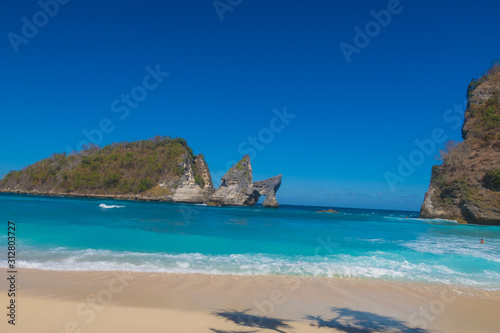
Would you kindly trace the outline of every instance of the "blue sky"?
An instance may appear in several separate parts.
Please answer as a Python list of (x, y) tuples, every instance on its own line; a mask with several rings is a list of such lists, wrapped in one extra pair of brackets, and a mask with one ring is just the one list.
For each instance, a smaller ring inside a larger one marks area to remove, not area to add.
[[(277, 197), (280, 203), (350, 207), (418, 210), (429, 182), (431, 169), (443, 138), (460, 140), (460, 119), (467, 86), (471, 79), (484, 73), (500, 55), (500, 4), (495, 1), (325, 1), (314, 0), (278, 1), (219, 0), (215, 9), (213, 1), (86, 1), (50, 0), (34, 1), (19, 0), (0, 3), (1, 53), (0, 108), (2, 117), (0, 174), (19, 169), (53, 153), (76, 148), (88, 131), (101, 146), (113, 142), (146, 139), (155, 135), (168, 135), (185, 138), (196, 153), (203, 153), (215, 177), (220, 177), (229, 166), (246, 152), (252, 152), (254, 179), (259, 180), (283, 173), (283, 183)], [(342, 42), (353, 52), (346, 57), (340, 46)], [(416, 145), (415, 139), (425, 143), (422, 149)]]

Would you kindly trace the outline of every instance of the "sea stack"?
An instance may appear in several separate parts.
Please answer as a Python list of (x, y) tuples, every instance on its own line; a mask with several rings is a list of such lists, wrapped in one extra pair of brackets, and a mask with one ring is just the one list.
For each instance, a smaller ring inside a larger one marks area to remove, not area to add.
[(262, 206), (275, 208), (279, 207), (275, 195), (281, 184), (282, 174), (265, 180), (253, 182), (252, 169), (249, 155), (245, 155), (238, 163), (228, 170), (228, 171), (222, 178), (221, 185), (209, 199), (207, 203), (211, 205), (234, 206), (254, 206), (262, 195), (266, 196)]

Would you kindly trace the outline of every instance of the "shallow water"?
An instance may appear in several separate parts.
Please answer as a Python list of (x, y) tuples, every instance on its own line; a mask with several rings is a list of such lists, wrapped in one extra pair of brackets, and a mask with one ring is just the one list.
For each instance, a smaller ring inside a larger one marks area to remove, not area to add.
[[(282, 206), (277, 210), (261, 207), (212, 207), (201, 205), (15, 195), (0, 194), (0, 213), (6, 223), (0, 234), (2, 243), (6, 244), (7, 220), (16, 222), (17, 250), (17, 267), (56, 270), (120, 270), (129, 271), (225, 274), (293, 274), (297, 275), (355, 277), (453, 284), (500, 290), (500, 227), (469, 225), (460, 225), (453, 221), (418, 219), (418, 212), (334, 208), (340, 214), (315, 212), (330, 207)], [(6, 254), (0, 264), (6, 267)], [(486, 244), (478, 244), (481, 238), (485, 239)]]

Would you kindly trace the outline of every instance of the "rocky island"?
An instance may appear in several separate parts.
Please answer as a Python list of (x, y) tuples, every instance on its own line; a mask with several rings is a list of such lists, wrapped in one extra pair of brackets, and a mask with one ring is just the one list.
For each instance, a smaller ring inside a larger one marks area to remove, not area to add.
[(0, 192), (51, 195), (163, 201), (194, 203), (206, 203), (210, 205), (233, 206), (254, 206), (261, 196), (266, 196), (262, 206), (277, 208), (279, 205), (275, 196), (281, 184), (281, 175), (261, 181), (253, 182), (252, 169), (249, 156), (246, 155), (223, 176), (220, 187), (215, 190), (208, 166), (202, 154), (195, 155), (183, 138), (157, 137), (148, 140), (117, 143), (100, 148), (92, 145), (84, 148), (79, 153), (65, 154), (54, 154), (50, 157), (37, 162), (19, 171), (11, 171), (0, 182)]
[(447, 152), (443, 157), (443, 163), (433, 167), (430, 185), (421, 208), (420, 216), (424, 218), (437, 218), (452, 219), (464, 223), (495, 225), (500, 225), (500, 80), (500, 66), (494, 65), (484, 76), (477, 80), (472, 80), (467, 93), (468, 102), (462, 132), (463, 142), (448, 147)]

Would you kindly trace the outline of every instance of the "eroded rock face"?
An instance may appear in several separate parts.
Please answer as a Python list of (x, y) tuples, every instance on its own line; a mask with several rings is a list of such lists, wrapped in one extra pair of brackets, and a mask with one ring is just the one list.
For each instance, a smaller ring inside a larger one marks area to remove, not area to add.
[(117, 143), (101, 148), (94, 146), (73, 154), (55, 154), (22, 170), (12, 172), (0, 181), (0, 192), (87, 197), (100, 197), (122, 199), (166, 201), (193, 203), (207, 203), (217, 205), (251, 206), (256, 204), (260, 196), (265, 195), (264, 207), (279, 207), (275, 195), (281, 184), (281, 175), (253, 184), (252, 169), (249, 156), (245, 155), (242, 160), (230, 169), (222, 178), (222, 183), (219, 189), (215, 190), (207, 163), (202, 155), (195, 155), (184, 139), (157, 136), (149, 140)]
[(439, 197), (440, 196), (436, 187), (431, 184), (428, 190), (425, 195), (423, 204), (422, 204), (420, 213), (420, 217), (425, 218), (436, 218), (454, 220), (462, 220), (460, 209), (457, 201), (452, 205), (443, 205)]
[(268, 207), (274, 208), (278, 208), (279, 206), (275, 196), (281, 184), (282, 175), (278, 175), (261, 181), (254, 182), (253, 185), (254, 190), (258, 191), (259, 195), (267, 196), (266, 197), (263, 203), (263, 206)]
[(213, 194), (215, 190), (212, 181), (208, 167), (202, 155), (195, 156), (194, 161), (194, 168), (196, 168), (196, 173), (200, 178), (196, 179), (194, 169), (189, 156), (186, 154), (178, 167), (183, 168), (184, 172), (175, 188), (172, 189), (173, 195), (169, 196), (169, 199), (175, 202), (202, 203), (206, 201), (209, 196)]
[(459, 144), (444, 157), (443, 164), (433, 167), (430, 185), (421, 208), (420, 216), (424, 218), (437, 218), (450, 219), (468, 223), (481, 224), (500, 225), (500, 175), (500, 68), (496, 66), (480, 79), (471, 83), (468, 93), (468, 101), (462, 133), (464, 141)]
[(252, 169), (249, 156), (245, 155), (239, 162), (230, 169), (222, 178), (221, 185), (206, 202), (211, 205), (234, 206), (254, 206), (262, 195), (266, 196), (262, 206), (277, 208), (279, 205), (276, 199), (275, 195), (281, 184), (281, 175), (277, 176), (261, 181), (253, 182)]

